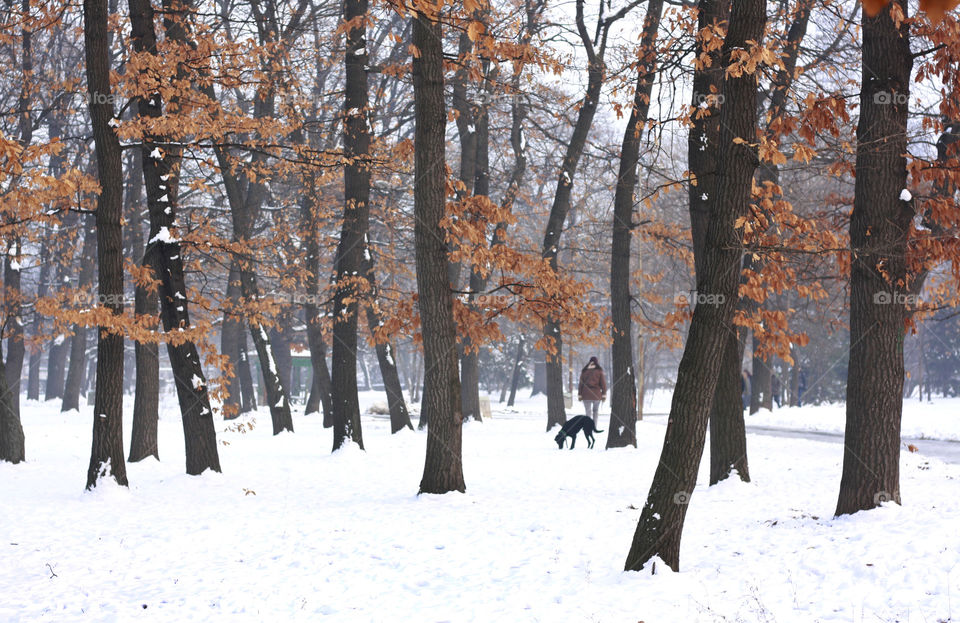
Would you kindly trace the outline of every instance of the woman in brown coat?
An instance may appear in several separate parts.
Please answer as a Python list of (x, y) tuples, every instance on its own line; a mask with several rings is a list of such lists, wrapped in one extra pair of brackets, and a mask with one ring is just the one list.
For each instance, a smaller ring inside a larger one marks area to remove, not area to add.
[(594, 424), (598, 424), (599, 404), (605, 400), (607, 389), (604, 373), (595, 355), (583, 369), (580, 376), (578, 387), (578, 399), (584, 403), (586, 415), (594, 420)]

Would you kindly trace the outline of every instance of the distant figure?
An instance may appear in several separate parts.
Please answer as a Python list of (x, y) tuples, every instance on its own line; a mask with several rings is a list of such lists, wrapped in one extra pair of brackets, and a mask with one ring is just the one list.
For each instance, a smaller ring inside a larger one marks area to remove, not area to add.
[(586, 417), (592, 417), (594, 424), (598, 424), (599, 404), (605, 400), (607, 387), (603, 371), (596, 357), (590, 357), (588, 364), (583, 369), (580, 376), (578, 387), (578, 399), (584, 403)]

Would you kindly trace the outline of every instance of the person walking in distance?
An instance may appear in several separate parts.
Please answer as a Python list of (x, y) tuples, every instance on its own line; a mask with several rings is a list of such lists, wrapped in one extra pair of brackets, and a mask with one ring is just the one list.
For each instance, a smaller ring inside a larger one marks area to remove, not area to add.
[(592, 417), (594, 424), (598, 424), (599, 404), (605, 400), (607, 389), (604, 373), (596, 357), (592, 356), (589, 360), (588, 364), (584, 367), (581, 373), (578, 386), (578, 399), (584, 403), (586, 417)]

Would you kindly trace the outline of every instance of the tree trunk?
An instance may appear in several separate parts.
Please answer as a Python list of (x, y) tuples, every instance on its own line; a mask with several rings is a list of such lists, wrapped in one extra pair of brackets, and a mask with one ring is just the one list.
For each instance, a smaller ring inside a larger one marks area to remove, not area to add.
[[(159, 460), (158, 443), (159, 393), (160, 389), (159, 374), (159, 344), (155, 341), (134, 341), (134, 405), (128, 462), (139, 462), (150, 455)], [(143, 172), (140, 150), (132, 150), (130, 160), (131, 170), (128, 174), (131, 183), (126, 194), (128, 219), (132, 226), (128, 228), (132, 257), (140, 256), (144, 247)], [(158, 307), (156, 291), (149, 291), (144, 287), (134, 284), (134, 314), (139, 318), (148, 317), (150, 330), (156, 331), (158, 323)], [(140, 264), (155, 273), (155, 268), (149, 265), (150, 256), (142, 256)]]
[(323, 427), (328, 428), (332, 427), (331, 379), (326, 360), (326, 342), (319, 326), (308, 320), (307, 332), (310, 350), (312, 373), (312, 381), (310, 394), (305, 411), (306, 414), (316, 413), (322, 406), (323, 414)]
[(420, 493), (442, 493), (465, 490), (462, 468), (461, 446), (462, 419), (453, 302), (448, 279), (448, 258), (441, 225), (445, 212), (445, 137), (446, 111), (444, 102), (442, 32), (439, 16), (418, 13), (413, 23), (413, 44), (420, 53), (412, 59), (415, 109), (415, 238), (418, 303), (422, 329), (425, 369), (424, 394), (421, 410), (427, 414), (428, 430), (426, 455)]
[(4, 367), (2, 353), (0, 353), (0, 460), (16, 464), (25, 460), (25, 439), (19, 415), (14, 408), (12, 396), (6, 383), (6, 373)]
[[(701, 272), (698, 276), (698, 293), (712, 295), (711, 300), (696, 304), (677, 378), (661, 457), (625, 563), (626, 570), (640, 570), (653, 556), (658, 556), (675, 571), (679, 570), (680, 543), (687, 506), (695, 486), (711, 407), (722, 365), (725, 345), (737, 303), (742, 247), (742, 232), (736, 227), (737, 219), (747, 214), (757, 156), (750, 144), (756, 137), (757, 109), (757, 74), (744, 71), (738, 75), (728, 74), (724, 86), (724, 103), (720, 115), (720, 133), (715, 204), (708, 225)], [(762, 42), (766, 18), (766, 0), (743, 0), (733, 4), (729, 30), (723, 45), (721, 68), (730, 66), (732, 53), (748, 47), (748, 41)]]
[(241, 413), (256, 411), (257, 405), (253, 379), (248, 352), (246, 331), (241, 325), (237, 340), (237, 345), (238, 351), (237, 362), (239, 370), (239, 382), (241, 401)]
[[(86, 355), (87, 335), (87, 327), (79, 325), (73, 325), (74, 334), (70, 342), (70, 359), (64, 388), (61, 412), (79, 410), (81, 389), (84, 374), (86, 370), (87, 359)], [(95, 275), (96, 241), (96, 228), (84, 219), (83, 224), (85, 228), (78, 286), (80, 291), (88, 294), (93, 283)], [(91, 301), (87, 306), (92, 309), (100, 303)]]
[(634, 195), (637, 182), (637, 168), (644, 126), (648, 116), (653, 84), (656, 74), (656, 43), (663, 6), (662, 0), (649, 0), (641, 43), (634, 99), (629, 120), (622, 140), (620, 164), (614, 201), (610, 283), (612, 330), (611, 418), (607, 431), (606, 448), (623, 447), (629, 445), (636, 447), (637, 395), (637, 385), (633, 365), (633, 332), (630, 291)]
[(23, 259), (20, 253), (20, 241), (17, 237), (8, 251), (4, 260), (4, 302), (7, 331), (7, 355), (5, 365), (5, 371), (7, 387), (11, 395), (11, 403), (18, 416), (20, 412), (20, 392), (25, 350), (22, 316), (22, 295), (20, 266)]
[(395, 358), (395, 349), (392, 341), (385, 340), (383, 335), (377, 335), (377, 329), (383, 325), (377, 302), (378, 297), (378, 290), (373, 269), (373, 261), (368, 252), (369, 259), (364, 262), (364, 274), (371, 289), (369, 302), (366, 309), (368, 327), (374, 338), (379, 367), (387, 396), (391, 423), (391, 432), (396, 433), (405, 428), (413, 428), (404, 398)]
[[(469, 331), (461, 331), (460, 339), (461, 410), (465, 421), (471, 419), (481, 422), (479, 388), (479, 346), (470, 339)], [(488, 198), (490, 191), (489, 168), (489, 105), (486, 98), (489, 89), (483, 88), (479, 96), (481, 103), (474, 107), (473, 127), (469, 128), (471, 135), (475, 137), (475, 155), (473, 193), (476, 198)], [(476, 296), (485, 290), (487, 281), (470, 262), (470, 269), (468, 305), (476, 311)], [(488, 60), (483, 60), (483, 83), (488, 84), (493, 81)], [(491, 243), (491, 247), (499, 244), (496, 238)]]
[(753, 415), (762, 408), (769, 408), (772, 380), (768, 363), (757, 353), (759, 346), (754, 337), (752, 362), (750, 415)]
[[(21, 269), (23, 262), (21, 251), (21, 239), (15, 228), (10, 228), (11, 232), (4, 260), (4, 290), (3, 294), (5, 322), (4, 331), (7, 335), (7, 358), (5, 364), (5, 374), (8, 391), (11, 392), (13, 408), (19, 417), (21, 380), (25, 352), (24, 333), (22, 317), (22, 280)], [(18, 102), (19, 144), (26, 149), (32, 141), (34, 120), (33, 119), (34, 97), (33, 88), (34, 72), (32, 48), (32, 30), (25, 27), (21, 29), (21, 66), (23, 75)], [(21, 0), (21, 9), (24, 16), (29, 15), (31, 10), (31, 0)]]
[[(694, 247), (694, 260), (698, 292), (702, 291), (700, 283), (704, 270), (706, 237), (711, 217), (710, 208), (717, 199), (717, 185), (718, 157), (720, 146), (720, 106), (724, 100), (722, 92), (724, 76), (720, 50), (710, 51), (703, 49), (702, 42), (698, 36), (697, 54), (706, 54), (712, 61), (709, 65), (694, 71), (693, 107), (697, 109), (688, 138), (688, 162), (698, 184), (689, 188), (689, 206)], [(738, 329), (730, 325), (723, 329), (726, 336), (722, 358), (723, 364), (733, 366), (733, 370), (723, 370), (719, 376), (711, 405), (709, 420), (711, 444), (711, 485), (729, 476), (732, 469), (736, 469), (742, 480), (749, 481), (741, 392), (740, 363), (742, 356)], [(731, 7), (729, 0), (702, 1), (699, 7), (698, 26), (701, 30), (715, 24), (721, 24), (729, 18)], [(709, 111), (705, 116), (700, 112)]]
[[(157, 342), (135, 342), (136, 373), (134, 406), (129, 457), (129, 462), (137, 462), (149, 456), (159, 459), (157, 430), (158, 426), (159, 394), (159, 347)], [(155, 330), (157, 323), (158, 309), (156, 292), (148, 292), (146, 288), (136, 286), (135, 291), (135, 314), (140, 317), (147, 316), (152, 317), (151, 327)], [(145, 255), (142, 265), (148, 265), (152, 260)]]
[(367, 161), (370, 139), (367, 117), (368, 96), (367, 75), (366, 24), (367, 0), (344, 0), (344, 22), (354, 25), (346, 32), (344, 122), (344, 153), (347, 163), (344, 169), (344, 218), (335, 260), (335, 284), (332, 355), (332, 398), (334, 430), (333, 451), (341, 448), (348, 440), (363, 448), (357, 380), (359, 301), (369, 286), (359, 274), (363, 269), (369, 225), (370, 170)]
[[(110, 60), (107, 0), (84, 0), (84, 40), (87, 80), (98, 175), (101, 188), (96, 211), (97, 240), (98, 292), (114, 315), (121, 315), (123, 310), (122, 162), (119, 141), (110, 123), (114, 117), (110, 81)], [(98, 336), (96, 387), (91, 454), (88, 470), (86, 488), (93, 489), (101, 475), (111, 475), (119, 485), (127, 486), (126, 467), (124, 459), (122, 425), (123, 335), (99, 326)]]
[[(222, 356), (226, 357), (229, 368), (229, 374), (224, 383), (223, 417), (228, 420), (238, 418), (243, 411), (242, 406), (240, 371), (240, 352), (239, 341), (244, 329), (242, 323), (235, 318), (233, 311), (228, 309), (223, 312), (220, 339), (220, 351)], [(227, 299), (230, 300), (230, 286), (228, 285)], [(232, 270), (231, 277), (235, 274)]]
[[(456, 201), (463, 201), (472, 194), (476, 176), (477, 138), (475, 123), (476, 110), (468, 95), (468, 79), (471, 72), (473, 41), (465, 30), (459, 35), (458, 48), (458, 66), (452, 78), (452, 105), (456, 114), (456, 124), (460, 147), (459, 183), (463, 186), (456, 189)], [(462, 263), (450, 261), (448, 267), (451, 288), (460, 289)]]
[[(375, 347), (379, 366), (384, 384), (384, 389), (387, 395), (391, 424), (391, 432), (396, 433), (405, 428), (413, 428), (403, 395), (402, 388), (394, 357), (394, 349), (391, 342), (376, 341)], [(376, 326), (380, 326), (380, 319), (373, 310), (372, 306), (368, 306), (368, 324), (372, 333)]]
[(308, 272), (306, 288), (308, 295), (304, 308), (308, 345), (310, 353), (312, 375), (310, 392), (305, 408), (305, 414), (309, 415), (317, 412), (322, 408), (324, 429), (333, 426), (332, 415), (331, 379), (326, 360), (326, 341), (323, 330), (321, 310), (318, 304), (319, 295), (320, 255), (319, 241), (320, 227), (317, 199), (318, 191), (315, 174), (310, 173), (307, 186), (310, 192), (305, 193), (300, 205), (301, 211), (301, 235), (304, 241), (306, 268)]
[[(164, 137), (146, 134), (143, 138), (141, 150), (142, 167), (150, 224), (150, 235), (144, 255), (151, 255), (150, 265), (155, 268), (155, 276), (160, 282), (158, 295), (162, 325), (166, 336), (167, 352), (175, 381), (184, 434), (187, 474), (198, 475), (209, 469), (221, 472), (216, 440), (216, 434), (206, 381), (198, 351), (193, 341), (181, 338), (179, 334), (191, 328), (181, 246), (178, 240), (169, 236), (169, 230), (175, 226), (179, 184), (180, 148), (175, 145), (165, 144)], [(151, 0), (129, 0), (132, 45), (136, 51), (156, 55), (156, 33)], [(138, 99), (139, 116), (154, 119), (162, 118), (162, 95), (157, 91), (148, 98)], [(181, 26), (177, 25), (167, 29), (168, 36), (183, 43), (186, 39)]]
[(518, 338), (515, 361), (510, 383), (510, 391), (507, 406), (510, 407), (514, 406), (518, 388), (523, 372), (522, 368), (524, 356), (524, 338), (522, 334)]
[(746, 438), (741, 387), (741, 362), (743, 358), (741, 333), (746, 333), (735, 328), (726, 331), (721, 371), (718, 377), (710, 418), (710, 485), (715, 484), (727, 478), (735, 471), (743, 482), (750, 482), (746, 443)]
[[(139, 150), (133, 149), (128, 152), (125, 162), (125, 192), (124, 207), (125, 221), (129, 226), (125, 230), (125, 256), (134, 259), (141, 255), (144, 244), (143, 235), (145, 218), (142, 210), (143, 200), (143, 176)], [(136, 381), (137, 361), (136, 357), (137, 349), (137, 343), (135, 339), (132, 348), (125, 344), (124, 385), (124, 392), (134, 391), (135, 396), (137, 390)], [(138, 286), (134, 283), (134, 304), (136, 310), (136, 293)], [(131, 108), (135, 112), (137, 108), (135, 103)], [(159, 392), (159, 382), (155, 386)]]
[(283, 310), (277, 319), (278, 325), (272, 328), (270, 332), (271, 342), (274, 346), (274, 350), (279, 374), (285, 387), (291, 387), (293, 365), (292, 361), (290, 336), (292, 332), (291, 324), (289, 316), (289, 310)]
[(65, 335), (60, 334), (53, 341), (49, 350), (47, 365), (47, 374), (45, 387), (44, 400), (52, 400), (58, 398), (62, 398), (63, 394), (66, 359), (68, 352)]
[[(904, 372), (903, 349), (907, 311), (903, 285), (907, 280), (905, 254), (913, 212), (908, 201), (901, 200), (902, 189), (906, 188), (906, 135), (912, 62), (907, 21), (898, 25), (890, 16), (890, 6), (874, 17), (863, 16), (862, 85), (857, 136), (856, 176), (854, 204), (849, 231), (852, 254), (850, 284), (850, 346), (843, 469), (836, 514), (841, 515), (873, 508), (888, 500), (900, 503), (899, 474), (900, 431)], [(906, 0), (896, 0), (895, 5), (907, 16)]]

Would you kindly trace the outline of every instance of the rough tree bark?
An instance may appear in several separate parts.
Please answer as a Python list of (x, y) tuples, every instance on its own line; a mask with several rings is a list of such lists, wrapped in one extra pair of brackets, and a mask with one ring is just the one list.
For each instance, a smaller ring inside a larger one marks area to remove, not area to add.
[(612, 332), (611, 420), (607, 430), (606, 448), (636, 446), (637, 396), (637, 386), (633, 365), (633, 350), (630, 285), (632, 232), (635, 226), (633, 212), (639, 155), (644, 126), (648, 116), (653, 85), (656, 74), (657, 38), (663, 6), (663, 0), (649, 0), (641, 42), (637, 70), (637, 80), (632, 108), (622, 142), (620, 162), (614, 201), (613, 230), (611, 248), (611, 272), (610, 283)]
[[(461, 409), (464, 419), (481, 421), (479, 390), (479, 345), (473, 343), (468, 332), (462, 331), (460, 337)], [(476, 149), (474, 171), (473, 196), (479, 198), (488, 198), (490, 191), (489, 166), (489, 105), (483, 96), (482, 103), (475, 107), (474, 125), (470, 133), (475, 136), (475, 145)], [(476, 308), (476, 295), (486, 289), (486, 280), (470, 262), (468, 306)], [(483, 72), (486, 83), (492, 79), (488, 61), (483, 61)], [(488, 90), (484, 89), (480, 92), (485, 96)], [(490, 245), (497, 244), (495, 239)]]
[(25, 439), (19, 415), (15, 410), (13, 404), (13, 399), (6, 382), (6, 375), (3, 362), (2, 352), (0, 352), (0, 460), (16, 464), (25, 460)]
[[(21, 269), (23, 261), (20, 236), (15, 227), (11, 227), (4, 258), (4, 308), (5, 324), (3, 333), (7, 339), (7, 352), (5, 364), (5, 373), (7, 385), (12, 395), (13, 407), (19, 417), (21, 380), (25, 351), (24, 332), (22, 316), (22, 280)], [(34, 123), (33, 116), (34, 89), (32, 83), (34, 73), (32, 47), (33, 34), (30, 28), (24, 27), (21, 31), (21, 67), (24, 78), (21, 85), (17, 106), (18, 110), (19, 142), (22, 147), (27, 148), (32, 141)], [(31, 0), (21, 0), (21, 10), (23, 15), (29, 15)]]
[[(141, 149), (142, 167), (150, 225), (150, 235), (145, 252), (152, 259), (147, 263), (154, 267), (159, 284), (158, 296), (161, 320), (166, 337), (167, 351), (176, 385), (184, 435), (187, 474), (202, 474), (207, 468), (220, 472), (215, 428), (205, 378), (197, 348), (193, 341), (179, 338), (179, 333), (190, 328), (190, 323), (181, 246), (178, 240), (170, 236), (170, 229), (175, 226), (179, 183), (180, 147), (165, 142), (163, 137), (148, 132), (144, 136)], [(157, 55), (153, 7), (149, 0), (129, 0), (132, 45), (137, 52)], [(160, 92), (153, 92), (149, 98), (143, 97), (138, 99), (138, 112), (141, 117), (154, 120), (162, 117), (163, 102)], [(186, 42), (185, 23), (181, 20), (172, 20), (166, 24), (166, 33), (173, 41)]]
[[(149, 456), (159, 459), (158, 440), (157, 434), (159, 413), (159, 347), (157, 342), (144, 342), (136, 341), (135, 346), (136, 376), (134, 406), (128, 462), (137, 462)], [(140, 317), (149, 316), (154, 319), (150, 324), (151, 328), (156, 329), (158, 312), (157, 293), (136, 285), (134, 297), (135, 314)], [(154, 271), (152, 253), (144, 255), (140, 265)]]
[[(98, 175), (101, 188), (96, 211), (97, 241), (98, 293), (115, 315), (123, 314), (122, 168), (120, 144), (110, 122), (114, 117), (110, 81), (110, 58), (108, 24), (108, 9), (106, 0), (83, 0), (86, 72)], [(91, 455), (87, 475), (86, 489), (94, 489), (101, 474), (112, 476), (119, 485), (127, 486), (123, 446), (122, 423), (123, 354), (123, 335), (99, 326), (98, 338), (96, 384)]]
[(349, 440), (363, 448), (357, 381), (358, 317), (361, 299), (369, 285), (361, 274), (364, 268), (364, 255), (367, 251), (367, 234), (369, 226), (370, 169), (367, 160), (370, 143), (368, 123), (368, 101), (366, 31), (367, 0), (344, 0), (344, 22), (351, 25), (346, 32), (344, 120), (343, 140), (346, 163), (344, 170), (344, 212), (341, 234), (335, 259), (335, 281), (332, 358), (333, 451), (339, 449)]
[(695, 306), (683, 355), (679, 368), (661, 457), (625, 563), (625, 570), (640, 570), (653, 556), (658, 556), (675, 571), (679, 569), (680, 544), (687, 507), (694, 488), (703, 451), (709, 415), (723, 359), (724, 348), (735, 310), (739, 285), (742, 233), (736, 226), (737, 219), (747, 213), (757, 156), (750, 144), (756, 140), (757, 111), (756, 107), (757, 75), (746, 71), (732, 56), (762, 40), (766, 19), (766, 0), (741, 0), (733, 5), (729, 29), (723, 45), (721, 67), (734, 69), (726, 78), (723, 91), (725, 100), (721, 110), (716, 193), (707, 228), (702, 272), (698, 277), (698, 292), (712, 297)]
[(913, 209), (900, 195), (906, 187), (906, 169), (908, 101), (912, 64), (908, 22), (895, 23), (890, 12), (898, 10), (907, 16), (907, 1), (897, 0), (875, 17), (863, 16), (862, 79), (857, 139), (855, 196), (850, 226), (851, 262), (850, 291), (850, 347), (846, 402), (846, 418), (843, 466), (836, 515), (847, 514), (876, 507), (889, 500), (900, 504), (899, 473), (900, 432), (904, 375), (903, 344), (907, 312), (904, 284), (908, 283), (905, 258)]
[[(134, 402), (128, 462), (138, 462), (149, 456), (159, 459), (158, 438), (159, 403), (159, 347), (156, 341), (134, 341)], [(141, 256), (140, 265), (153, 272), (155, 268), (148, 265), (151, 260), (150, 255), (143, 255), (142, 250), (145, 246), (144, 235), (148, 217), (143, 206), (143, 178), (141, 150), (132, 150), (130, 154), (128, 177), (130, 186), (126, 189), (127, 219), (131, 225), (128, 229), (129, 248), (133, 257)], [(155, 331), (159, 323), (156, 291), (135, 283), (134, 288), (134, 313), (137, 318), (149, 318), (149, 328)], [(133, 109), (138, 110), (135, 103)]]
[[(713, 202), (717, 199), (716, 179), (720, 134), (720, 107), (724, 99), (722, 91), (724, 76), (720, 49), (712, 50), (705, 47), (699, 36), (697, 42), (697, 53), (710, 59), (710, 63), (695, 68), (692, 106), (695, 110), (692, 127), (688, 136), (688, 159), (690, 170), (698, 184), (689, 186), (689, 206), (693, 243), (695, 274), (700, 292), (700, 278), (704, 271), (706, 235)], [(739, 331), (732, 326), (724, 328), (726, 340), (722, 357), (723, 364), (714, 393), (709, 420), (710, 437), (711, 485), (730, 474), (730, 469), (736, 469), (742, 480), (749, 480), (739, 369), (742, 356)], [(698, 28), (718, 27), (723, 30), (730, 15), (730, 0), (706, 0), (699, 3)]]
[(442, 493), (465, 490), (462, 466), (462, 419), (453, 303), (448, 276), (448, 256), (440, 224), (445, 212), (446, 191), (445, 158), (445, 139), (446, 109), (444, 102), (442, 32), (439, 16), (421, 13), (413, 19), (413, 44), (420, 53), (413, 58), (413, 74), (415, 110), (415, 245), (418, 303), (422, 329), (425, 373), (422, 411), (427, 411), (428, 430), (426, 455), (420, 493)]

